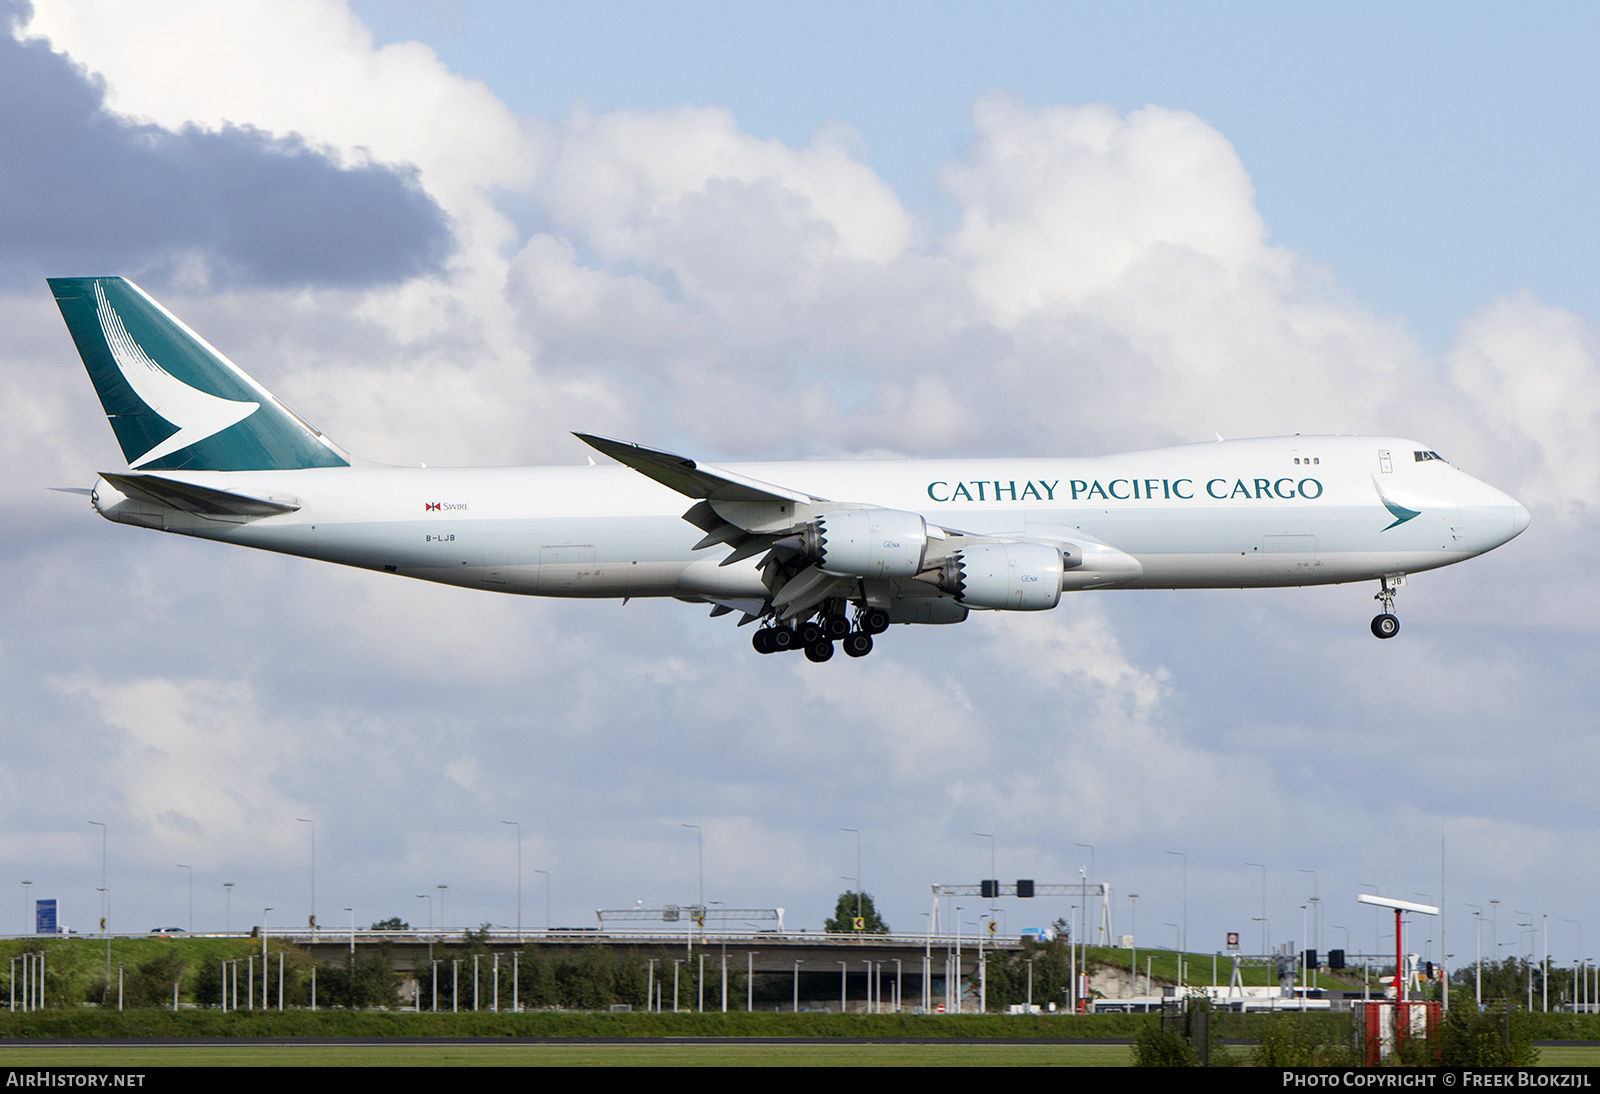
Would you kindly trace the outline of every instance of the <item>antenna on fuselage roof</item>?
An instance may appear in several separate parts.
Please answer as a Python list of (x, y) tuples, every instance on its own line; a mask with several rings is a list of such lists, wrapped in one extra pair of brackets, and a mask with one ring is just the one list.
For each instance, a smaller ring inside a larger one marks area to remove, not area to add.
[(1220, 433), (1215, 434), (1218, 443), (1224, 442), (1224, 439)]

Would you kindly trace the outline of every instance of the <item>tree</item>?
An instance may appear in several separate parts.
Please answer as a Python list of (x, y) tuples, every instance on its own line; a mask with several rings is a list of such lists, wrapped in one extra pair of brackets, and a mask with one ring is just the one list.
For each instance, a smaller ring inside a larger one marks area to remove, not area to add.
[(409, 924), (396, 915), (373, 923), (370, 929), (376, 931), (410, 930)]
[[(834, 917), (825, 920), (824, 929), (829, 932), (844, 933), (858, 931), (874, 934), (888, 934), (890, 929), (877, 912), (871, 895), (847, 890), (838, 897)], [(860, 927), (855, 926), (858, 915), (862, 922)]]

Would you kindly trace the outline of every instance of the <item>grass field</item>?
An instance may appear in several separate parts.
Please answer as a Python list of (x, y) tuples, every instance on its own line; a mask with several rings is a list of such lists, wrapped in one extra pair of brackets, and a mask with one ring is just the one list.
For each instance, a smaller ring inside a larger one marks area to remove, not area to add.
[(0, 1067), (110, 1067), (130, 1069), (183, 1066), (292, 1067), (296, 1066), (407, 1067), (538, 1066), (696, 1066), (1004, 1067), (1009, 1066), (1129, 1066), (1132, 1050), (1125, 1046), (1004, 1045), (855, 1045), (820, 1043), (812, 1045), (508, 1045), (489, 1042), (479, 1045), (255, 1045), (244, 1043), (219, 1046), (0, 1046)]
[(1539, 1067), (1591, 1067), (1600, 1066), (1600, 1047), (1584, 1046), (1557, 1045), (1539, 1047)]
[[(714, 1067), (718, 1066), (983, 1067), (1131, 1067), (1132, 1047), (1095, 1045), (851, 1044), (836, 1043), (752, 1045), (662, 1043), (658, 1044), (526, 1045), (489, 1041), (476, 1044), (387, 1044), (365, 1045), (309, 1044), (264, 1044), (242, 1041), (224, 1045), (0, 1045), (0, 1067), (105, 1067), (127, 1069), (194, 1066), (217, 1067), (492, 1067), (511, 1066)], [(1600, 1046), (1546, 1046), (1540, 1047), (1539, 1067), (1600, 1067)]]

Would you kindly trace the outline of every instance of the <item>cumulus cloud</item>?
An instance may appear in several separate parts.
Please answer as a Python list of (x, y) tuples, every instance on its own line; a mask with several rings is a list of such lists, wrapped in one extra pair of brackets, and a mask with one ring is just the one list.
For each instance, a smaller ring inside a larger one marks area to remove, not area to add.
[(286, 767), (304, 759), (283, 748), (261, 749), (261, 741), (273, 728), (260, 722), (249, 684), (239, 681), (176, 680), (149, 678), (107, 682), (89, 675), (54, 681), (62, 695), (88, 699), (107, 731), (107, 750), (119, 778), (97, 794), (99, 808), (149, 822), (146, 838), (154, 836), (167, 846), (189, 847), (198, 839), (238, 845), (259, 839), (258, 833), (276, 830), (282, 836), (281, 819), (306, 810), (278, 784)]
[(1474, 454), (1486, 463), (1491, 448), (1520, 479), (1515, 488), (1528, 503), (1539, 504), (1564, 517), (1592, 516), (1595, 497), (1600, 497), (1600, 453), (1594, 440), (1600, 435), (1600, 333), (1592, 322), (1563, 309), (1545, 305), (1524, 293), (1491, 302), (1463, 324), (1446, 360), (1450, 379), (1473, 405), (1484, 434), (1473, 446)]
[(0, 136), (8, 152), (0, 166), (0, 253), (7, 281), (29, 283), (51, 274), (204, 271), (213, 282), (344, 285), (407, 280), (441, 265), (450, 245), (449, 227), (438, 205), (418, 186), (415, 171), (371, 164), (342, 165), (295, 136), (274, 137), (246, 123), (205, 130), (188, 123), (171, 130), (114, 116), (105, 109), (103, 84), (40, 40), (21, 41), (0, 33)]

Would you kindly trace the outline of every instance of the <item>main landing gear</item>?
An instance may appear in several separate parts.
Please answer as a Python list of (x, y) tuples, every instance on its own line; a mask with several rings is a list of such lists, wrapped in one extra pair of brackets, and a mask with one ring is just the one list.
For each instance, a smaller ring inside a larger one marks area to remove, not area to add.
[(808, 659), (817, 664), (833, 658), (836, 641), (848, 656), (855, 658), (864, 657), (873, 650), (873, 636), (886, 631), (891, 621), (887, 612), (876, 608), (863, 608), (857, 611), (854, 626), (842, 610), (824, 612), (816, 619), (787, 623), (775, 623), (759, 628), (752, 637), (752, 646), (759, 653), (766, 654), (795, 649), (803, 649)]
[(1390, 639), (1399, 633), (1400, 623), (1394, 612), (1394, 600), (1397, 587), (1404, 582), (1404, 575), (1386, 575), (1380, 579), (1380, 590), (1373, 598), (1381, 602), (1383, 611), (1371, 621), (1371, 630), (1374, 636), (1380, 639)]

